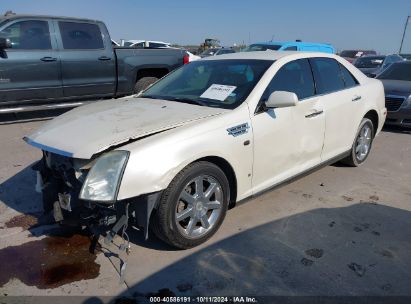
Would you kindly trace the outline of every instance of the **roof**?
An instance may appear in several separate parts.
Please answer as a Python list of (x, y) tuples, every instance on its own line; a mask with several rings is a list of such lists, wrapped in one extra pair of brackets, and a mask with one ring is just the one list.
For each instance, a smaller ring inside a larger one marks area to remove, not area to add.
[(365, 49), (346, 49), (344, 50), (340, 51), (342, 52), (375, 52), (375, 50)]
[(289, 51), (256, 51), (254, 52), (241, 52), (226, 54), (215, 56), (203, 58), (202, 60), (211, 60), (234, 59), (240, 59), (269, 60), (274, 61), (284, 57), (288, 57), (289, 56), (297, 58), (318, 57), (326, 57), (335, 58), (336, 55), (326, 53), (318, 52), (311, 52)]
[(31, 14), (33, 15), (27, 14), (11, 14), (13, 15), (1, 16), (0, 17), (3, 20), (10, 20), (27, 18), (38, 19), (69, 19), (79, 21), (96, 22), (100, 22), (102, 21), (84, 18), (71, 17), (59, 16), (43, 15), (39, 15)]
[(251, 45), (257, 44), (264, 45), (282, 45), (286, 44), (301, 45), (324, 45), (331, 46), (330, 44), (326, 43), (319, 43), (300, 41), (269, 41), (267, 42), (262, 42), (252, 43)]
[(379, 55), (367, 54), (364, 56), (358, 58), (369, 58), (367, 59), (372, 58), (385, 58), (387, 56), (393, 56), (391, 55)]

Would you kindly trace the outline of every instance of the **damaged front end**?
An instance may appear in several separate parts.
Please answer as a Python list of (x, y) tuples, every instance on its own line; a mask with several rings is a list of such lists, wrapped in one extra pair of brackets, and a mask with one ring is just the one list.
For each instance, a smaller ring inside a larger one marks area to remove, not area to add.
[(123, 200), (116, 200), (123, 173), (127, 164), (129, 153), (128, 151), (115, 150), (104, 153), (90, 160), (70, 157), (43, 150), (43, 158), (32, 167), (37, 171), (37, 181), (36, 190), (41, 191), (43, 198), (43, 208), (46, 213), (52, 213), (56, 222), (68, 225), (87, 227), (96, 235), (107, 232), (106, 241), (111, 241), (115, 234), (121, 229), (125, 230), (130, 222), (135, 227), (143, 229), (147, 240), (150, 215), (158, 200), (160, 192), (153, 193)]

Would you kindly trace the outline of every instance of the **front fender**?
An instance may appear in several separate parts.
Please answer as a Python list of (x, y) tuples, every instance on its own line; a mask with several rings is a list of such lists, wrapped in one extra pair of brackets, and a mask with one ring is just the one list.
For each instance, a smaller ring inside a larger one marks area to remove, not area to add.
[(223, 117), (212, 120), (214, 126), (211, 130), (202, 123), (194, 126), (185, 126), (146, 138), (122, 147), (120, 149), (130, 151), (130, 156), (122, 178), (117, 199), (121, 200), (166, 189), (174, 177), (187, 165), (201, 158), (213, 156), (222, 158), (228, 162), (234, 170), (237, 180), (237, 199), (241, 199), (251, 191), (252, 155), (252, 145), (244, 145), (245, 140), (251, 141), (252, 137), (251, 131), (236, 137), (228, 134), (227, 129), (234, 125), (246, 122), (251, 123), (247, 120), (241, 120), (235, 123), (226, 123), (231, 120)]

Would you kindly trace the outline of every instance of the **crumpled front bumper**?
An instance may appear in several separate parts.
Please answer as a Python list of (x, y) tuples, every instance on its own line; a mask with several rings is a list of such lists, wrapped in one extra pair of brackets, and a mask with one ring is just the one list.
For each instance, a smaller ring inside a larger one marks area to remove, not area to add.
[(149, 223), (151, 214), (153, 210), (156, 206), (161, 196), (161, 191), (123, 200), (116, 201), (109, 204), (101, 202), (88, 201), (80, 199), (79, 195), (82, 185), (82, 180), (78, 178), (79, 174), (73, 167), (70, 167), (71, 159), (57, 156), (58, 160), (57, 165), (51, 167), (45, 156), (32, 167), (37, 173), (37, 181), (36, 190), (41, 190), (43, 201), (43, 208), (45, 212), (53, 212), (55, 220), (64, 224), (72, 226), (85, 226), (99, 232), (105, 232), (111, 229), (121, 219), (125, 221), (122, 217), (126, 216), (126, 224), (130, 222), (135, 226), (144, 230), (145, 238), (148, 238)]

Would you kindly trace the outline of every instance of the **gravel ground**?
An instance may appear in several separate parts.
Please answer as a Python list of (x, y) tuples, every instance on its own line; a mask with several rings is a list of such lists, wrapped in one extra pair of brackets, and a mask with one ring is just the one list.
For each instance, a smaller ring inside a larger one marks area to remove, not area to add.
[[(371, 155), (365, 164), (359, 168), (349, 168), (337, 164), (325, 167), (296, 181), (248, 201), (230, 210), (220, 230), (209, 242), (190, 250), (175, 250), (152, 238), (145, 243), (141, 232), (130, 231), (132, 242), (130, 256), (125, 256), (114, 247), (102, 245), (94, 254), (87, 252), (90, 245), (88, 237), (76, 231), (62, 232), (60, 228), (53, 225), (44, 225), (38, 220), (41, 209), (40, 197), (34, 190), (35, 176), (29, 166), (40, 157), (40, 152), (24, 143), (21, 138), (40, 126), (44, 121), (0, 124), (1, 155), (0, 160), (0, 270), (8, 269), (0, 277), (0, 296), (33, 295), (80, 295), (85, 302), (93, 296), (132, 296), (143, 299), (151, 295), (249, 295), (384, 296), (411, 295), (411, 159), (411, 132), (397, 129), (385, 129), (376, 139)], [(120, 259), (127, 261), (124, 281), (119, 280)]]

